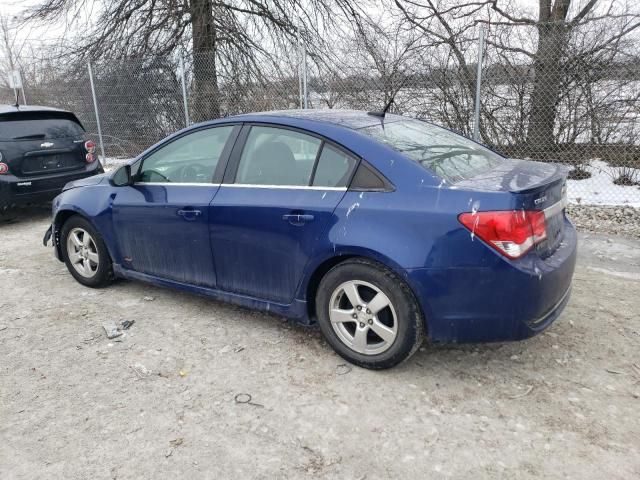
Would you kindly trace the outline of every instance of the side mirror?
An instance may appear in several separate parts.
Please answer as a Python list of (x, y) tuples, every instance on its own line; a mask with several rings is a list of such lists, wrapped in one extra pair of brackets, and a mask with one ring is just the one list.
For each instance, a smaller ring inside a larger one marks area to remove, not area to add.
[(125, 186), (129, 186), (133, 184), (133, 179), (131, 173), (131, 167), (128, 163), (118, 168), (110, 178), (110, 182), (113, 186), (120, 187)]

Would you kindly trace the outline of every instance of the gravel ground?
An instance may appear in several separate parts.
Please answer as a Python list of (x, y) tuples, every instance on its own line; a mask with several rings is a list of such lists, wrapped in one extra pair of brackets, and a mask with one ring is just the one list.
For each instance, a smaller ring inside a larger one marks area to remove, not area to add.
[[(40, 243), (48, 222), (48, 209), (21, 210), (17, 223), (0, 226), (0, 479), (275, 478), (536, 478), (627, 479), (640, 477), (640, 318), (640, 241), (623, 237), (583, 234), (572, 299), (563, 316), (544, 334), (519, 344), (425, 346), (412, 359), (394, 370), (375, 372), (349, 367), (329, 349), (317, 329), (300, 327), (268, 315), (138, 283), (120, 281), (105, 290), (90, 290), (79, 285)], [(101, 324), (108, 321), (136, 320), (134, 325), (120, 339), (106, 340)]]
[(578, 229), (589, 232), (608, 233), (624, 235), (640, 239), (640, 209), (627, 206), (610, 206), (578, 205), (572, 204), (568, 206), (568, 213), (572, 221)]

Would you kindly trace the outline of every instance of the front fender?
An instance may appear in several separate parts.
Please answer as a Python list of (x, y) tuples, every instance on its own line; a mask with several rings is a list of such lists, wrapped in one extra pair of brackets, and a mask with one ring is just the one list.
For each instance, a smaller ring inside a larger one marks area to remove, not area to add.
[(60, 248), (59, 234), (63, 224), (69, 217), (75, 214), (82, 216), (91, 224), (102, 238), (112, 259), (117, 262), (118, 252), (114, 250), (115, 246), (111, 216), (113, 199), (115, 198), (115, 193), (109, 185), (97, 184), (68, 190), (57, 196), (53, 202), (52, 238), (58, 253), (58, 258), (62, 258)]

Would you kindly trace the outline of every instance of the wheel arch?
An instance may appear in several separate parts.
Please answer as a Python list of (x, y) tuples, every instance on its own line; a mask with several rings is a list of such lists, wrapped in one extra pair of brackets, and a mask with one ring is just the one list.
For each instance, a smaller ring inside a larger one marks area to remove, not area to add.
[(406, 271), (390, 259), (373, 251), (351, 251), (329, 256), (315, 265), (305, 283), (303, 292), (307, 307), (307, 315), (310, 320), (315, 319), (316, 296), (319, 285), (323, 277), (333, 268), (340, 264), (350, 260), (359, 259), (366, 260), (392, 272), (400, 278), (404, 283), (413, 296), (422, 316), (425, 330), (428, 331), (427, 318), (427, 313), (425, 310), (425, 306), (418, 296), (414, 287), (409, 280)]
[[(78, 216), (87, 221), (102, 237), (102, 233), (90, 216), (85, 212), (77, 208), (67, 207), (63, 207), (57, 211), (53, 220), (53, 244), (56, 251), (56, 257), (61, 261), (63, 261), (60, 238), (60, 234), (63, 226), (71, 217)], [(106, 241), (105, 243), (108, 253), (113, 261), (113, 254), (110, 250)]]

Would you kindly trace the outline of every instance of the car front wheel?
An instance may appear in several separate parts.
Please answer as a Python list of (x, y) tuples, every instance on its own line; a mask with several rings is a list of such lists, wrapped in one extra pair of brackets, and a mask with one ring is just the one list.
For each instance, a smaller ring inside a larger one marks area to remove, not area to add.
[(103, 241), (97, 232), (89, 222), (80, 216), (72, 216), (63, 225), (60, 237), (62, 256), (69, 271), (78, 282), (86, 286), (94, 288), (106, 286), (111, 280), (113, 276), (111, 259)]
[(338, 354), (353, 364), (370, 369), (382, 369), (392, 367), (409, 358), (422, 343), (424, 334), (424, 321), (414, 296), (407, 286), (396, 274), (373, 262), (363, 259), (352, 259), (344, 262), (331, 269), (324, 277), (320, 283), (316, 297), (316, 311), (319, 324), (324, 336)]

